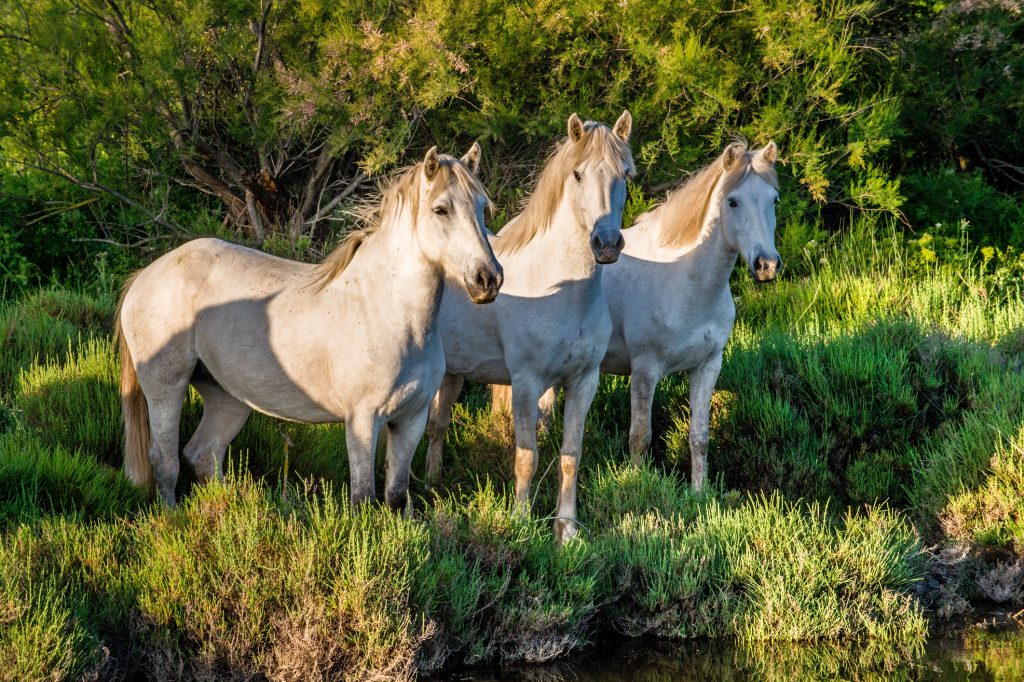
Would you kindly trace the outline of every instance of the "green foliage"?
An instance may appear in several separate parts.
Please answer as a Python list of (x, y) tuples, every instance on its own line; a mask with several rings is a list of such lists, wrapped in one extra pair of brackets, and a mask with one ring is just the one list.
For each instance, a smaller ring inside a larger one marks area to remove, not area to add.
[(17, 172), (4, 161), (3, 148), (0, 144), (0, 287), (7, 290), (23, 288), (39, 281), (41, 275), (68, 275), (75, 264), (97, 248), (87, 248), (88, 240), (96, 235), (96, 219), (89, 209), (96, 207), (97, 199), (59, 179), (39, 173)]
[(0, 528), (5, 528), (44, 516), (63, 514), (83, 521), (127, 515), (141, 505), (143, 493), (117, 471), (98, 463), (93, 457), (75, 453), (69, 453), (62, 447), (47, 448), (35, 437), (25, 433), (0, 434)]
[(121, 414), (118, 387), (121, 376), (110, 338), (97, 338), (89, 341), (62, 363), (48, 358), (20, 373), (14, 405), (24, 414), (25, 421), (38, 432), (47, 444), (53, 447), (62, 446), (87, 452), (101, 462), (112, 466), (120, 462), (121, 444)]
[(927, 230), (943, 236), (959, 238), (962, 221), (967, 223), (972, 244), (976, 246), (999, 246), (1012, 245), (1018, 248), (1024, 247), (1024, 209), (1018, 200), (998, 191), (988, 183), (980, 172), (954, 173), (951, 169), (915, 174), (905, 177), (903, 185), (909, 197), (904, 213), (919, 230)]
[(22, 299), (0, 304), (0, 398), (14, 389), (14, 382), (20, 370), (26, 369), (37, 359), (46, 358), (58, 364), (63, 362), (68, 351), (93, 337), (111, 332), (114, 302), (110, 298), (92, 296), (72, 289), (52, 287), (35, 291)]
[[(901, 43), (868, 50), (887, 18), (883, 7), (853, 0), (828, 3), (756, 0), (738, 9), (729, 2), (538, 2), (512, 5), (494, 0), (472, 3), (306, 2), (273, 6), (264, 18), (261, 6), (233, 0), (136, 4), (125, 14), (105, 7), (83, 12), (64, 0), (17, 4), (0, 18), (8, 33), (28, 40), (8, 42), (3, 55), (11, 67), (0, 78), (10, 97), (0, 109), (0, 130), (16, 160), (38, 155), (78, 176), (94, 173), (105, 186), (125, 189), (154, 214), (211, 204), (159, 183), (137, 186), (136, 167), (182, 177), (220, 197), (233, 222), (250, 220), (241, 206), (247, 191), (257, 200), (271, 231), (283, 231), (307, 197), (302, 187), (320, 188), (314, 168), (322, 159), (334, 161), (340, 178), (352, 178), (356, 167), (376, 174), (420, 153), (435, 142), (447, 149), (462, 149), (474, 137), (486, 141), (485, 176), (503, 208), (511, 206), (528, 173), (573, 110), (609, 122), (628, 106), (636, 119), (633, 145), (648, 186), (675, 179), (705, 162), (738, 132), (761, 144), (774, 137), (784, 152), (785, 217), (809, 217), (824, 203), (895, 213), (903, 202), (900, 179), (888, 169), (891, 141), (902, 132)], [(47, 82), (56, 96), (44, 110), (37, 106), (36, 82)], [(901, 16), (904, 35), (928, 18)], [(287, 230), (291, 247), (304, 230)], [(297, 163), (277, 162), (283, 152)]]
[[(1024, 14), (1017, 5), (993, 0), (981, 0), (968, 3), (936, 3), (934, 11), (923, 12), (921, 17), (910, 23), (911, 31), (899, 42), (901, 79), (900, 90), (906, 94), (901, 114), (901, 134), (898, 141), (903, 156), (913, 160), (922, 169), (929, 172), (937, 166), (961, 169), (977, 167), (1000, 186), (1018, 188), (1024, 177), (1014, 162), (1024, 157), (1024, 124), (1018, 79), (1024, 71), (1024, 45), (1019, 38), (1024, 26)], [(931, 204), (932, 196), (924, 199)]]

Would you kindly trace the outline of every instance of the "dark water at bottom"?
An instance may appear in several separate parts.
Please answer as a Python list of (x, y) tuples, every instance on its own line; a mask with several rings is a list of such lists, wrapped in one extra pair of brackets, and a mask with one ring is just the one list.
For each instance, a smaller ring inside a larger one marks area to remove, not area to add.
[(678, 644), (632, 640), (603, 643), (572, 656), (547, 664), (498, 667), (454, 673), (444, 678), (469, 682), (492, 682), (518, 680), (542, 682), (593, 680), (600, 682), (637, 682), (763, 680), (845, 680), (1024, 681), (1024, 630), (1008, 627), (995, 632), (972, 626), (959, 634), (935, 638), (912, 651), (897, 651), (879, 645), (830, 643), (820, 644), (741, 643), (722, 641), (697, 641)]

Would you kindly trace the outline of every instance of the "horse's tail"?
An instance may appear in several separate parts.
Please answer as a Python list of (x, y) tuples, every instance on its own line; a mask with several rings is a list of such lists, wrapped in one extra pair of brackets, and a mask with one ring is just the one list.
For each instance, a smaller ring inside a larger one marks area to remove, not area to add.
[[(491, 385), (491, 409), (493, 416), (501, 413), (512, 414), (512, 388), (508, 385)], [(549, 388), (538, 401), (540, 427), (545, 430), (550, 427), (556, 402), (556, 393), (554, 388)]]
[(510, 385), (495, 384), (491, 386), (491, 410), (494, 415), (501, 413), (511, 414), (512, 410), (512, 391)]
[(126, 476), (137, 485), (148, 488), (153, 484), (153, 469), (149, 458), (150, 440), (150, 428), (147, 402), (139, 384), (136, 368), (123, 332), (121, 316), (121, 310), (126, 293), (135, 279), (134, 274), (126, 284), (118, 305), (115, 326), (117, 341), (119, 346), (121, 370), (120, 393), (125, 436), (124, 447), (124, 469)]

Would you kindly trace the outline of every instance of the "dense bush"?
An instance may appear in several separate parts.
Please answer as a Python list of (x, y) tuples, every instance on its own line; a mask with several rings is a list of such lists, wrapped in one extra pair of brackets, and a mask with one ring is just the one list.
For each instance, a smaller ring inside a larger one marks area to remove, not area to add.
[[(905, 213), (917, 229), (969, 218), (981, 242), (999, 246), (1019, 238), (1020, 217), (1004, 194), (1020, 191), (1022, 147), (1017, 75), (1023, 71), (1020, 8), (1006, 2), (912, 4), (756, 0), (736, 9), (731, 2), (661, 2), (427, 3), (350, 2), (257, 5), (236, 0), (110, 4), (87, 11), (65, 0), (15, 4), (0, 20), (9, 39), (0, 49), (5, 100), (0, 109), (0, 133), (9, 162), (3, 166), (7, 211), (0, 230), (0, 249), (12, 254), (9, 276), (23, 281), (29, 261), (46, 270), (77, 249), (64, 235), (92, 236), (98, 225), (118, 242), (141, 242), (149, 231), (173, 237), (232, 230), (295, 255), (328, 235), (323, 221), (365, 177), (419, 156), (432, 142), (454, 151), (479, 138), (486, 144), (484, 178), (507, 218), (527, 179), (572, 111), (608, 121), (628, 106), (636, 118), (634, 145), (646, 188), (677, 179), (706, 161), (736, 132), (760, 143), (774, 137), (784, 152), (782, 224), (824, 219), (829, 228), (849, 221), (850, 213)], [(56, 182), (21, 164), (42, 165), (75, 184), (63, 206), (80, 206), (82, 194), (107, 197), (86, 213), (41, 207), (34, 187)], [(49, 217), (36, 230), (18, 222), (41, 211)], [(38, 107), (40, 81), (49, 85), (51, 106)], [(963, 199), (960, 207), (939, 208), (951, 194)], [(979, 215), (955, 216), (979, 205)], [(953, 64), (953, 77), (936, 78)]]

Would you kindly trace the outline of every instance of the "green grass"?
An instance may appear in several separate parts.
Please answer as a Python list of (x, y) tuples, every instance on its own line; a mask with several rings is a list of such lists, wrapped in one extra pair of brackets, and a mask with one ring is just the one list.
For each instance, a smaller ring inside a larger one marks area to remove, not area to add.
[[(105, 666), (154, 671), (182, 669), (190, 676), (218, 673), (302, 679), (330, 674), (399, 677), (452, 664), (492, 660), (544, 660), (583, 646), (602, 623), (631, 634), (654, 633), (665, 637), (734, 636), (749, 639), (881, 638), (895, 647), (913, 647), (926, 633), (925, 617), (905, 590), (918, 574), (922, 552), (910, 528), (888, 511), (837, 520), (817, 508), (805, 509), (773, 497), (722, 502), (712, 494), (696, 496), (679, 486), (664, 511), (651, 509), (647, 499), (631, 496), (618, 502), (619, 522), (589, 537), (556, 550), (548, 525), (517, 515), (507, 495), (488, 485), (464, 497), (439, 498), (418, 520), (406, 520), (376, 506), (354, 512), (334, 495), (289, 488), (287, 497), (245, 474), (232, 474), (225, 483), (197, 488), (174, 512), (145, 507), (127, 523), (115, 518), (83, 522), (76, 517), (54, 516), (23, 522), (7, 533), (1, 545), (7, 645), (17, 676), (64, 676)], [(674, 485), (652, 469), (637, 473), (622, 466), (599, 474), (609, 480), (641, 476), (667, 492)], [(101, 657), (100, 642), (117, 642), (116, 662)], [(48, 641), (44, 656), (33, 648)]]
[[(542, 438), (533, 517), (516, 515), (508, 495), (512, 447), (509, 420), (489, 415), (485, 387), (469, 385), (448, 432), (443, 486), (431, 496), (414, 480), (416, 516), (410, 521), (376, 508), (352, 512), (345, 502), (344, 427), (289, 424), (254, 415), (232, 446), (229, 481), (196, 488), (183, 476), (181, 506), (172, 513), (153, 505), (121, 475), (116, 359), (110, 337), (111, 301), (52, 288), (0, 306), (0, 508), (0, 679), (62, 678), (153, 671), (196, 676), (269, 677), (405, 677), (450, 666), (500, 660), (540, 661), (577, 649), (606, 631), (666, 638), (729, 637), (747, 643), (778, 640), (864, 642), (870, 659), (906, 658), (919, 649), (934, 613), (949, 613), (928, 590), (938, 581), (947, 595), (1004, 594), (1024, 550), (1024, 374), (1024, 304), (1018, 291), (997, 290), (983, 272), (911, 268), (894, 248), (874, 243), (816, 251), (797, 276), (757, 289), (740, 276), (735, 283), (739, 317), (712, 407), (711, 485), (699, 495), (688, 487), (686, 377), (668, 377), (659, 388), (655, 408), (655, 465), (639, 469), (624, 466), (629, 412), (628, 379), (605, 376), (589, 416), (580, 486), (580, 539), (556, 550), (548, 517), (555, 504), (559, 419)], [(953, 575), (923, 547), (964, 550), (971, 559)], [(183, 407), (182, 442), (198, 424), (202, 401), (193, 393)], [(423, 471), (422, 447), (413, 473)]]

